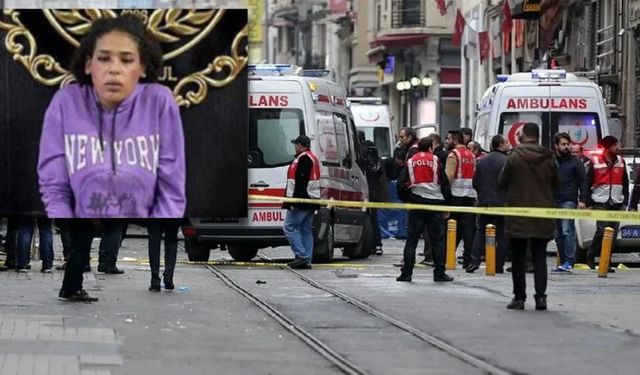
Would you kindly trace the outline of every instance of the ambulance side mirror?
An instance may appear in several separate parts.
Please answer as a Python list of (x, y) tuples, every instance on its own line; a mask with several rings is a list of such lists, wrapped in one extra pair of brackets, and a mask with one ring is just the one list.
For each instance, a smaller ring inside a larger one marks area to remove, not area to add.
[(352, 160), (350, 156), (346, 156), (342, 161), (342, 166), (348, 169), (351, 169), (352, 167)]

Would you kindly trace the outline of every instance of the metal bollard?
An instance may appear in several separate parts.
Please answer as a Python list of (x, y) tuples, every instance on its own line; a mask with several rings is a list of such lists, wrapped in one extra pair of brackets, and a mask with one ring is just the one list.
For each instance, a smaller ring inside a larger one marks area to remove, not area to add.
[(485, 250), (486, 276), (495, 276), (496, 262), (496, 227), (491, 224), (487, 224), (485, 230), (485, 235), (486, 239)]
[(446, 269), (448, 270), (456, 270), (456, 244), (457, 222), (453, 219), (448, 220), (447, 233), (447, 238)]
[(611, 252), (613, 240), (613, 234), (614, 230), (610, 227), (605, 227), (604, 231), (600, 256), (598, 270), (598, 277), (605, 278), (607, 277), (609, 267), (610, 263)]

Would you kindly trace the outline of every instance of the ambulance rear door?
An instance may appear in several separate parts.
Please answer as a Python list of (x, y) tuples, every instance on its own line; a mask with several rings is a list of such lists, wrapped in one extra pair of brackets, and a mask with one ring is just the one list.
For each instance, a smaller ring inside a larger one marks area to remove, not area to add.
[[(301, 134), (305, 134), (305, 109), (301, 83), (296, 80), (272, 79), (267, 77), (259, 80), (250, 80), (249, 89), (249, 123), (248, 190), (251, 195), (262, 195), (285, 196), (286, 178), (288, 168), (295, 157), (295, 149), (291, 141)], [(252, 226), (265, 227), (282, 227), (286, 211), (281, 209), (282, 204), (277, 202), (259, 201), (250, 202), (247, 223)]]

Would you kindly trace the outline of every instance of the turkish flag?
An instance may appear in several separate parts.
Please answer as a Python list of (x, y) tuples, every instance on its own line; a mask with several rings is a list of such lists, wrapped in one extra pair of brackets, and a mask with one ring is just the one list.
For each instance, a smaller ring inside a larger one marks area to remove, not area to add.
[(463, 34), (466, 23), (465, 19), (464, 18), (459, 9), (457, 11), (454, 29), (454, 33), (452, 39), (452, 44), (455, 45), (459, 45)]
[(447, 7), (445, 1), (446, 0), (435, 0), (437, 7), (438, 8), (441, 15), (441, 16), (445, 16), (447, 12)]
[(503, 33), (510, 33), (512, 29), (513, 22), (512, 20), (512, 16), (510, 7), (509, 2), (508, 0), (504, 0), (503, 6), (502, 9), (503, 13), (502, 30)]
[(479, 32), (479, 37), (480, 61), (481, 63), (489, 56), (491, 49), (489, 38), (489, 33), (486, 31), (481, 31), (483, 32)]

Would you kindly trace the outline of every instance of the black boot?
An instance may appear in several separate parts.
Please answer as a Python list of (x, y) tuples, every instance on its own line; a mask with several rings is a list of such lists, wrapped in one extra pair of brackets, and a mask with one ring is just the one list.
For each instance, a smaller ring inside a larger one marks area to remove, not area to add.
[(547, 310), (547, 308), (546, 295), (536, 295), (534, 296), (535, 300), (535, 309), (538, 310)]
[(170, 290), (174, 290), (174, 285), (172, 277), (170, 277), (164, 276), (164, 285), (165, 289)]
[(412, 280), (412, 276), (411, 274), (402, 272), (400, 276), (396, 278), (396, 281), (401, 282), (411, 282)]
[(524, 310), (525, 308), (525, 301), (523, 300), (518, 300), (515, 298), (513, 298), (511, 302), (507, 305), (507, 309), (520, 310)]

